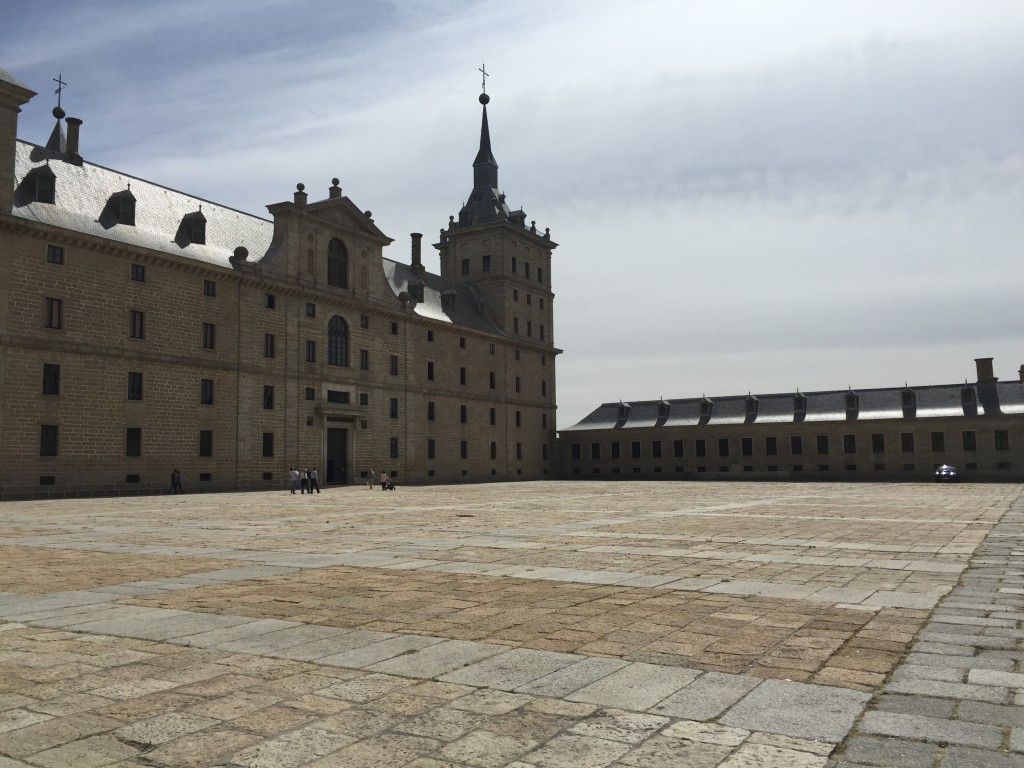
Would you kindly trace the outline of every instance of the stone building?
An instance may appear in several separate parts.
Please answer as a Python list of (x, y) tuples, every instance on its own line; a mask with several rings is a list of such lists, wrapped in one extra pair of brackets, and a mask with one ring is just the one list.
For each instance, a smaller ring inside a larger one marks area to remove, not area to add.
[(964, 480), (1024, 481), (1024, 365), (1018, 381), (1000, 382), (993, 374), (992, 358), (977, 359), (977, 382), (934, 386), (698, 398), (603, 404), (574, 426), (560, 430), (559, 449), (562, 476), (573, 478), (712, 479), (853, 481), (857, 480), (928, 481), (937, 465), (946, 463), (958, 466)]
[(0, 498), (167, 491), (172, 468), (182, 472), (185, 491), (273, 488), (284, 485), (290, 467), (316, 467), (328, 484), (364, 483), (368, 469), (388, 471), (399, 484), (534, 479), (555, 475), (555, 361), (550, 236), (504, 202), (490, 145), (486, 94), (470, 201), (439, 231), (440, 275), (425, 271), (419, 234), (412, 234), (410, 264), (383, 256), (391, 241), (333, 180), (322, 199), (312, 199), (301, 183), (288, 201), (271, 204), (267, 220), (90, 162), (82, 122), (55, 108), (55, 130), (44, 145), (17, 137), (17, 115), (35, 94), (0, 68), (0, 382)]

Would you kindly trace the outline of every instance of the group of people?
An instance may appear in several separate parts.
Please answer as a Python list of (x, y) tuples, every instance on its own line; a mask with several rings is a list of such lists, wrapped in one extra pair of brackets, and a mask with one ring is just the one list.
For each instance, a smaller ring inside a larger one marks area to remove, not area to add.
[(304, 469), (300, 471), (292, 467), (289, 472), (291, 483), (291, 494), (295, 494), (297, 490), (301, 490), (302, 495), (308, 492), (311, 496), (315, 489), (317, 494), (321, 493), (318, 481), (319, 476), (316, 468), (314, 467), (310, 470)]
[[(393, 481), (386, 471), (382, 470), (379, 478), (382, 491), (391, 490), (395, 490), (395, 485)], [(367, 482), (368, 488), (372, 490), (374, 486), (375, 471), (371, 468), (367, 474)]]

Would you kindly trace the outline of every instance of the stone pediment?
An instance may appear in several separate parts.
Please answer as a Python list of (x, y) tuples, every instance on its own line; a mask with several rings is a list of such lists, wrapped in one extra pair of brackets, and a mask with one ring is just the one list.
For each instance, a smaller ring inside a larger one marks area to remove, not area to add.
[(371, 217), (356, 207), (348, 197), (325, 200), (308, 205), (305, 210), (307, 214), (330, 224), (334, 228), (360, 234), (385, 243), (389, 243), (393, 240), (387, 236), (376, 226)]

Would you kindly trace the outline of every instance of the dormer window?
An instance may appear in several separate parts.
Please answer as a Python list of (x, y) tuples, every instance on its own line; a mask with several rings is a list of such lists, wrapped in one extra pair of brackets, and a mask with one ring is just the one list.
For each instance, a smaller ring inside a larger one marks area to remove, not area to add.
[(136, 219), (136, 199), (129, 188), (127, 190), (115, 193), (109, 198), (104, 211), (104, 218), (108, 220), (113, 224), (121, 224), (134, 227)]
[(207, 221), (201, 210), (197, 212), (186, 214), (182, 219), (179, 229), (179, 233), (186, 244), (206, 244), (206, 225)]
[(754, 421), (758, 415), (759, 399), (749, 394), (745, 402), (745, 415), (747, 421)]
[(703, 396), (700, 402), (700, 414), (702, 418), (710, 418), (713, 410), (713, 401)]
[(618, 405), (618, 418), (621, 420), (628, 418), (631, 406), (627, 403), (620, 402)]
[(963, 386), (960, 391), (960, 397), (962, 406), (967, 407), (973, 407), (976, 403), (975, 392), (973, 388), (968, 386)]
[(901, 394), (901, 402), (904, 410), (911, 410), (916, 409), (916, 393), (912, 390), (906, 387)]
[(670, 412), (670, 404), (662, 399), (658, 404), (658, 419), (668, 419)]
[(794, 414), (795, 420), (800, 421), (806, 417), (807, 409), (807, 397), (801, 393), (797, 392), (794, 396), (793, 400)]
[(40, 203), (55, 204), (55, 188), (56, 176), (48, 164), (37, 168), (32, 171), (32, 180), (34, 183), (34, 201)]
[(422, 303), (424, 300), (424, 284), (418, 280), (409, 281), (408, 288), (408, 292), (411, 300), (417, 303)]

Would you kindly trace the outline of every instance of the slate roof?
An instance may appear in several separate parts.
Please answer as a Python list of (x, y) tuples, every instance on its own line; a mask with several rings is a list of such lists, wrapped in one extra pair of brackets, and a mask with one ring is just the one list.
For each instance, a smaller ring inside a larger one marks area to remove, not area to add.
[[(757, 405), (756, 413), (748, 413), (747, 395), (708, 398), (711, 402), (710, 413), (702, 416), (701, 398), (602, 404), (577, 424), (560, 430), (564, 432), (619, 428), (635, 428), (743, 424), (855, 421), (883, 419), (928, 418), (985, 415), (1024, 415), (1024, 383), (1016, 381), (987, 384), (956, 384), (857, 390), (856, 407), (847, 410), (847, 390), (801, 393), (806, 399), (806, 411), (802, 418), (795, 406), (795, 393), (756, 395)], [(904, 409), (904, 392), (908, 389), (913, 393), (914, 406)], [(965, 387), (971, 390), (974, 399), (965, 404), (961, 396)], [(659, 403), (667, 403), (667, 408), (659, 408)]]
[(4, 82), (29, 90), (27, 86), (16, 78), (9, 72), (0, 66), (0, 81)]
[[(126, 244), (229, 269), (233, 268), (229, 260), (238, 246), (248, 250), (248, 262), (257, 264), (271, 254), (274, 222), (165, 187), (143, 179), (88, 162), (78, 165), (64, 161), (63, 154), (20, 140), (16, 144), (14, 216)], [(410, 306), (419, 316), (504, 336), (500, 328), (486, 318), (479, 293), (471, 286), (451, 281), (427, 272), (423, 277), (424, 301)], [(48, 165), (56, 177), (55, 204), (35, 202), (21, 184), (33, 170)], [(134, 225), (112, 223), (103, 213), (111, 196), (129, 190), (136, 200)], [(396, 299), (402, 291), (409, 291), (409, 282), (418, 279), (410, 266), (382, 258), (382, 265)], [(201, 210), (206, 222), (206, 243), (199, 244), (176, 240), (182, 219)]]

